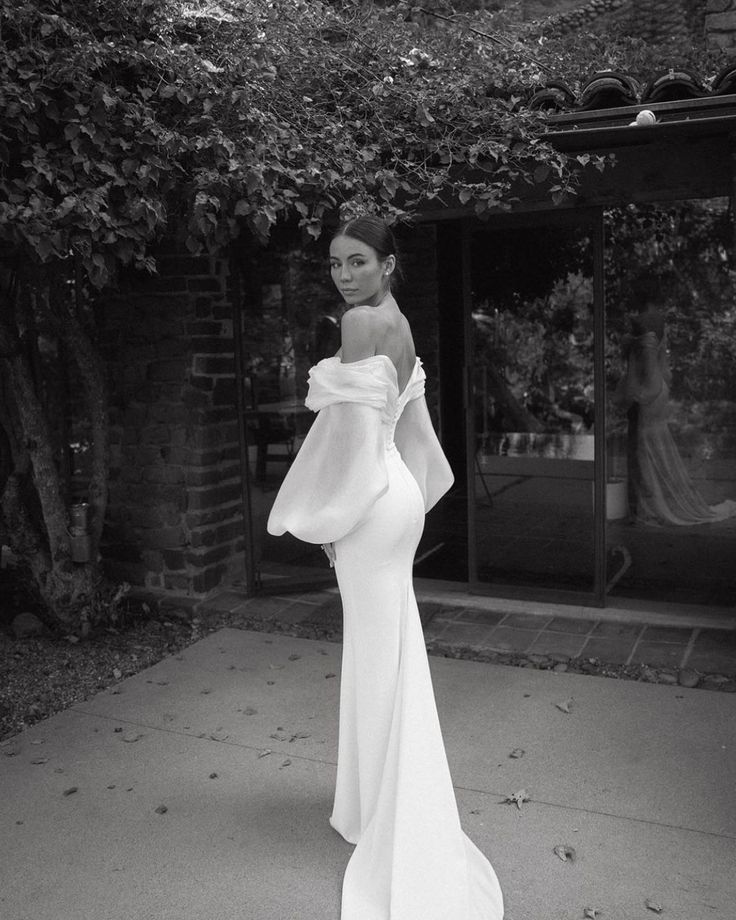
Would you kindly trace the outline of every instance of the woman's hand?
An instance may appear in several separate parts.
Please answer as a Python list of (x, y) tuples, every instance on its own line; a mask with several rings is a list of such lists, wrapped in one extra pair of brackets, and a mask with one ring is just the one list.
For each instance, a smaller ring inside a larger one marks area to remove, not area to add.
[(331, 569), (333, 568), (336, 560), (336, 556), (334, 547), (334, 543), (329, 543), (327, 544), (322, 544), (321, 547), (327, 556), (329, 560)]

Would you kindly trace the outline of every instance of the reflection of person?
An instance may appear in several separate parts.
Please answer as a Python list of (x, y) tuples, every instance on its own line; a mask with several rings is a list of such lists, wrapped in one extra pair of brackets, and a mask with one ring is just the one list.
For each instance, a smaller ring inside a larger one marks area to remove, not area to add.
[(619, 386), (619, 399), (627, 407), (628, 435), (627, 452), (630, 514), (636, 519), (651, 524), (692, 525), (713, 522), (736, 514), (736, 502), (726, 501), (714, 506), (708, 506), (693, 484), (670, 431), (668, 423), (671, 375), (668, 364), (664, 317), (658, 308), (656, 291), (643, 281), (637, 288), (641, 305), (639, 312), (631, 321), (631, 333), (625, 340), (626, 372)]
[(410, 327), (390, 292), (390, 279), (396, 268), (395, 242), (388, 225), (374, 217), (360, 217), (341, 227), (330, 246), (331, 276), (350, 308), (342, 319), (342, 352), (311, 369), (307, 405), (319, 413), (276, 498), (267, 527), (273, 535), (287, 531), (308, 542), (323, 544), (335, 566), (343, 607), (344, 626), (337, 780), (331, 825), (349, 842), (357, 845), (344, 876), (341, 920), (386, 920), (400, 916), (431, 920), (502, 920), (502, 896), (493, 868), (461, 829), (437, 714), (420, 620), (411, 581), (413, 558), (422, 532), (424, 515), (451, 485), (453, 477), (431, 424), (424, 395), (425, 374), (415, 352)]

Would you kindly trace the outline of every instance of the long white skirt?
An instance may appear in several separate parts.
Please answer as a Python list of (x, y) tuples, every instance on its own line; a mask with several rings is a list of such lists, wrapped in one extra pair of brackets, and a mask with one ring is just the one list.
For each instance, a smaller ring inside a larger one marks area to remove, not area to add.
[(356, 844), (345, 874), (342, 896), (342, 920), (502, 920), (504, 900), (492, 865), (462, 831), (438, 718), (421, 624), (412, 584), (412, 564), (424, 523), (424, 507), (419, 488), (395, 448), (388, 449), (389, 489), (375, 504), (363, 524), (336, 544), (336, 569), (343, 607), (344, 627), (337, 782), (331, 824), (348, 842)]

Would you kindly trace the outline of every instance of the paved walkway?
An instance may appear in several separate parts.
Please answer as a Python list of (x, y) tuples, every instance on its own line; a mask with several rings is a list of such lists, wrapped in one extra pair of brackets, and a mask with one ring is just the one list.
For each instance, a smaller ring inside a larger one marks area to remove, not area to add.
[[(335, 776), (340, 644), (226, 627), (170, 658), (0, 744), (0, 917), (14, 920), (338, 920), (340, 884), (351, 849), (327, 824)], [(431, 656), (430, 663), (463, 826), (495, 865), (507, 900), (507, 920), (578, 920), (585, 915), (622, 920), (640, 920), (660, 914), (667, 920), (732, 920), (736, 915), (736, 695)], [(309, 602), (302, 598), (280, 611), (295, 617)], [(476, 626), (455, 616), (441, 628)], [(262, 598), (264, 617), (280, 603)], [(523, 802), (520, 808), (504, 801), (514, 795)]]
[[(656, 671), (658, 681), (676, 681), (684, 669), (691, 684), (736, 691), (736, 611), (725, 609), (707, 614), (696, 608), (677, 608), (664, 606), (660, 609), (590, 608), (475, 596), (422, 579), (416, 586), (428, 648), (433, 652), (482, 659), (508, 661), (522, 657), (523, 663), (546, 667), (594, 661), (599, 665), (646, 667)], [(341, 609), (337, 588), (296, 594), (273, 595), (248, 599), (243, 591), (232, 589), (221, 593), (197, 607), (200, 616), (221, 612), (241, 615), (257, 629), (258, 621), (283, 627), (312, 627), (319, 634), (329, 633), (339, 639), (341, 627)]]

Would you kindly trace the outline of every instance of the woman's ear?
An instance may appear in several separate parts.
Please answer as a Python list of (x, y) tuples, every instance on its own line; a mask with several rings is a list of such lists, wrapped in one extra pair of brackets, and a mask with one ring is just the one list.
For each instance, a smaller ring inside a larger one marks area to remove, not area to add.
[(396, 266), (396, 260), (394, 255), (389, 255), (384, 262), (384, 275), (390, 276), (393, 272)]

